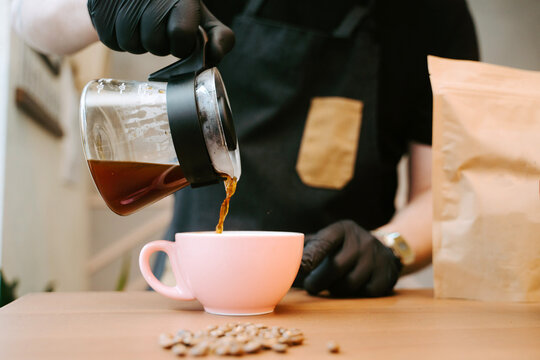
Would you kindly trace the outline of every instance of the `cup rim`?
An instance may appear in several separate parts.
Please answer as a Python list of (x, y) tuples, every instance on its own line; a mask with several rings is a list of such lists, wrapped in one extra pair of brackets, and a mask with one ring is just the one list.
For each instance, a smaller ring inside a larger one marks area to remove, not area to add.
[(304, 236), (304, 234), (299, 232), (272, 231), (242, 230), (233, 230), (229, 231), (223, 231), (223, 233), (217, 233), (214, 231), (205, 231), (183, 232), (175, 233), (175, 239), (181, 237), (187, 236), (192, 237), (226, 237), (236, 237), (234, 238), (243, 237), (248, 237), (259, 236), (263, 237), (267, 236), (278, 237), (289, 237), (293, 236), (296, 237), (300, 236)]

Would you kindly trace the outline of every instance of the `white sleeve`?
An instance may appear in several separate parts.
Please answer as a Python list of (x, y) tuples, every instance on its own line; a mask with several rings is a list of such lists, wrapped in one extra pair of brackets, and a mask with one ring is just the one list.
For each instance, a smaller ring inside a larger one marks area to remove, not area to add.
[(98, 40), (97, 34), (91, 22), (86, 5), (86, 0), (12, 0), (12, 25), (15, 30), (29, 46), (43, 53), (64, 55), (73, 53)]

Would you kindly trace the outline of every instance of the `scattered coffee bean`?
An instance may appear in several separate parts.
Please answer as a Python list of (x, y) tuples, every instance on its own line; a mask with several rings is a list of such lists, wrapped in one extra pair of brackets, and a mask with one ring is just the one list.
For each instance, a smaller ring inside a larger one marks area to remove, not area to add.
[(245, 344), (246, 343), (250, 340), (250, 337), (246, 334), (239, 334), (236, 336), (236, 340), (241, 343)]
[(262, 345), (259, 341), (253, 340), (244, 345), (244, 351), (247, 353), (254, 353), (258, 352), (262, 349)]
[(328, 351), (332, 353), (338, 353), (340, 350), (339, 344), (336, 342), (332, 340), (328, 342), (326, 346)]
[(280, 337), (277, 340), (277, 342), (283, 344), (287, 344), (289, 340), (288, 337), (282, 337), (284, 336)]
[(160, 335), (158, 341), (159, 345), (164, 348), (167, 349), (171, 348), (176, 342), (176, 341), (173, 335), (172, 334), (168, 334), (164, 333)]
[(210, 335), (214, 337), (221, 337), (226, 333), (223, 330), (217, 329), (215, 330), (210, 331)]
[(286, 344), (279, 343), (275, 343), (277, 344), (272, 345), (271, 349), (277, 352), (282, 353), (286, 352), (288, 347)]
[(181, 337), (189, 335), (192, 335), (192, 332), (188, 330), (182, 329), (181, 329), (177, 331), (176, 336)]
[(244, 351), (243, 346), (237, 343), (232, 343), (229, 349), (229, 353), (230, 355), (239, 356), (243, 355)]
[(172, 353), (178, 356), (184, 356), (188, 354), (195, 357), (201, 357), (210, 354), (214, 354), (220, 356), (241, 356), (245, 354), (253, 354), (265, 350), (270, 350), (281, 353), (285, 353), (290, 346), (302, 345), (304, 338), (304, 334), (298, 329), (289, 329), (277, 326), (269, 327), (263, 324), (243, 323), (230, 323), (222, 325), (209, 325), (204, 330), (192, 331), (185, 329), (178, 330), (175, 335), (164, 333), (159, 336), (159, 345), (166, 349), (171, 349)]
[(207, 344), (203, 342), (193, 347), (189, 350), (189, 354), (196, 357), (205, 356), (207, 355), (209, 348)]
[(261, 341), (261, 345), (262, 345), (264, 349), (271, 349), (273, 345), (274, 345), (277, 343), (277, 339), (273, 338), (271, 339), (262, 339)]
[(288, 345), (300, 345), (303, 343), (304, 339), (303, 335), (293, 335), (295, 336), (291, 336), (289, 339)]
[(217, 347), (216, 347), (214, 351), (214, 355), (215, 354), (219, 356), (224, 356), (229, 355), (229, 347), (226, 345), (221, 345)]
[(172, 353), (178, 356), (182, 356), (186, 355), (187, 351), (187, 347), (185, 345), (181, 344), (175, 344), (171, 349)]

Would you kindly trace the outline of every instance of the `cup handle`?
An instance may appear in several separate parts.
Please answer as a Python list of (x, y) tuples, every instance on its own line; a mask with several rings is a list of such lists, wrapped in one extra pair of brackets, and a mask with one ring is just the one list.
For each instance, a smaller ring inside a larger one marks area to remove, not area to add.
[[(153, 241), (145, 245), (140, 252), (139, 261), (139, 267), (144, 278), (151, 287), (157, 292), (163, 295), (174, 299), (183, 300), (193, 300), (195, 299), (191, 292), (183, 280), (181, 274), (175, 269), (178, 269), (177, 259), (175, 255), (174, 246), (174, 242), (162, 240)], [(157, 279), (153, 273), (150, 266), (149, 261), (151, 254), (158, 251), (162, 251), (166, 253), (171, 263), (176, 281), (176, 286), (167, 286)]]

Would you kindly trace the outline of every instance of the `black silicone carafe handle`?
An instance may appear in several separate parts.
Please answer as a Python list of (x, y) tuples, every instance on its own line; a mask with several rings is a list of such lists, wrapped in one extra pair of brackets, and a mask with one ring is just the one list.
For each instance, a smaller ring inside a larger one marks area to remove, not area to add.
[(165, 67), (149, 75), (148, 80), (151, 81), (168, 82), (171, 78), (188, 73), (198, 73), (202, 70), (206, 69), (206, 46), (209, 38), (203, 28), (199, 25), (198, 35), (193, 52), (187, 57)]

